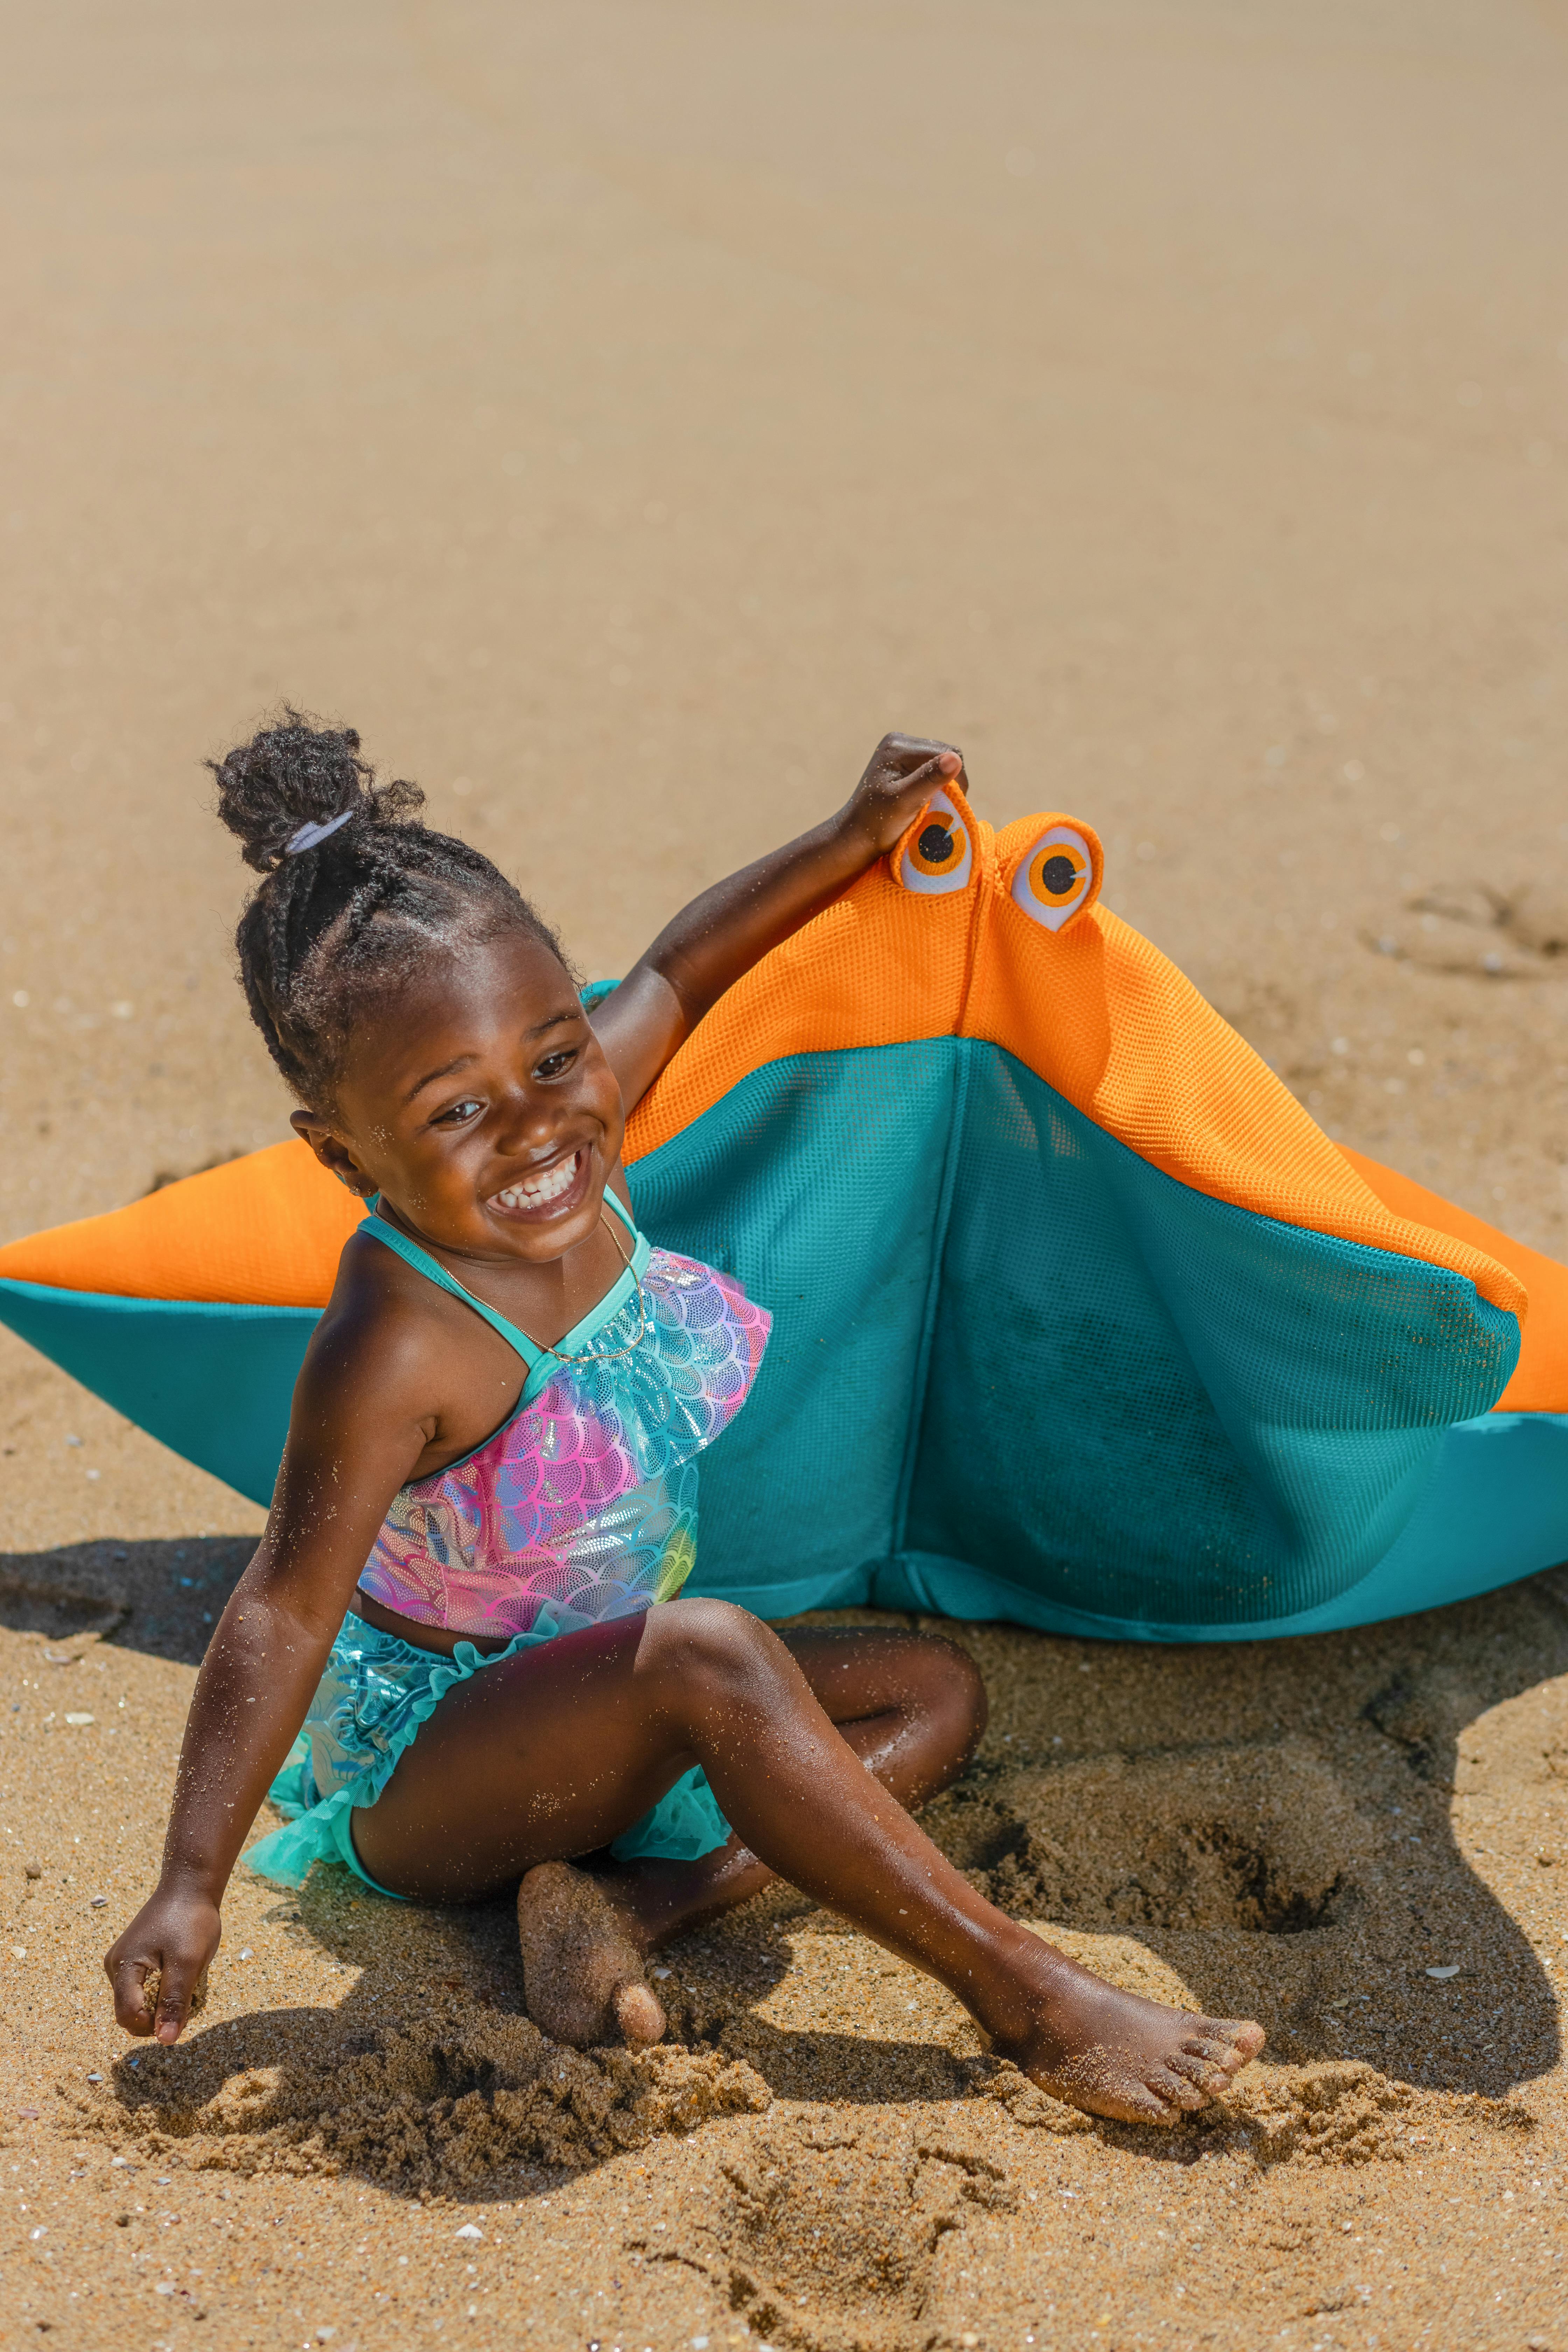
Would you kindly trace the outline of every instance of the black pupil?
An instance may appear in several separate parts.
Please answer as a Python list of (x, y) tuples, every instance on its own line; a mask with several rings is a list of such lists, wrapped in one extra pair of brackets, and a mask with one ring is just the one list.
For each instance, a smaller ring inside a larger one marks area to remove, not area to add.
[(947, 860), (953, 853), (954, 845), (951, 834), (941, 824), (933, 822), (926, 826), (920, 836), (918, 845), (921, 854), (929, 863), (939, 864)]
[(1058, 854), (1049, 858), (1043, 866), (1042, 878), (1047, 889), (1054, 895), (1066, 895), (1078, 878), (1074, 863), (1068, 855)]

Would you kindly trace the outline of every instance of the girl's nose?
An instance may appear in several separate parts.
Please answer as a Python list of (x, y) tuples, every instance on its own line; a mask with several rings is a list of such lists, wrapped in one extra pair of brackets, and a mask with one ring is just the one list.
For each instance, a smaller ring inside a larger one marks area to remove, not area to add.
[(500, 1150), (538, 1149), (552, 1138), (563, 1106), (530, 1089), (521, 1088), (510, 1093), (499, 1107), (495, 1138)]

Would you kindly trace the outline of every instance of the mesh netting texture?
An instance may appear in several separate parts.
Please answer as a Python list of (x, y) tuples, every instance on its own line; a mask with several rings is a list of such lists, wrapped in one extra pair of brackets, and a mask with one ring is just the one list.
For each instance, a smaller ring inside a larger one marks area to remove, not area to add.
[(1518, 1351), (1518, 1325), (1447, 1269), (1289, 1225), (1195, 1192), (1138, 1158), (994, 1044), (950, 1036), (856, 1051), (788, 1056), (756, 1071), (631, 1172), (638, 1218), (657, 1239), (729, 1271), (776, 1318), (773, 1344), (750, 1405), (704, 1465), (701, 1587), (753, 1592), (760, 1611), (870, 1599), (901, 1556), (934, 1555), (996, 1572), (1014, 1587), (1104, 1618), (1205, 1624), (1290, 1617), (1347, 1591), (1384, 1555), (1412, 1515), (1447, 1425), (1486, 1412), (1503, 1388)]

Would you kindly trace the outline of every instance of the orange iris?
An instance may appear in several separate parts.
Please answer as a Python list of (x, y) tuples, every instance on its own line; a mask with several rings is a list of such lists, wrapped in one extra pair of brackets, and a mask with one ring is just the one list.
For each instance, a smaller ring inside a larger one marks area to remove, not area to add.
[(968, 846), (964, 828), (957, 814), (934, 807), (927, 813), (908, 848), (909, 860), (915, 872), (929, 877), (942, 877), (955, 871)]
[(1058, 908), (1073, 897), (1088, 880), (1088, 860), (1071, 845), (1063, 842), (1049, 842), (1040, 847), (1031, 861), (1028, 875), (1029, 887), (1043, 905)]

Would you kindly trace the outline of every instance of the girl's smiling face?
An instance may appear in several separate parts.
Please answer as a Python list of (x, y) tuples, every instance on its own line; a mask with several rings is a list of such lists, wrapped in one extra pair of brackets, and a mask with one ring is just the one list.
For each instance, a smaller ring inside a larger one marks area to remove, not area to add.
[(620, 1158), (625, 1121), (620, 1092), (565, 970), (548, 948), (520, 927), (421, 957), (417, 973), (387, 994), (375, 1021), (352, 1032), (331, 1112), (298, 1111), (292, 1122), (324, 1163), (363, 1194), (379, 1192), (416, 1233), (448, 1250), (480, 1260), (554, 1261), (594, 1234), (600, 1220), (605, 1182)]

